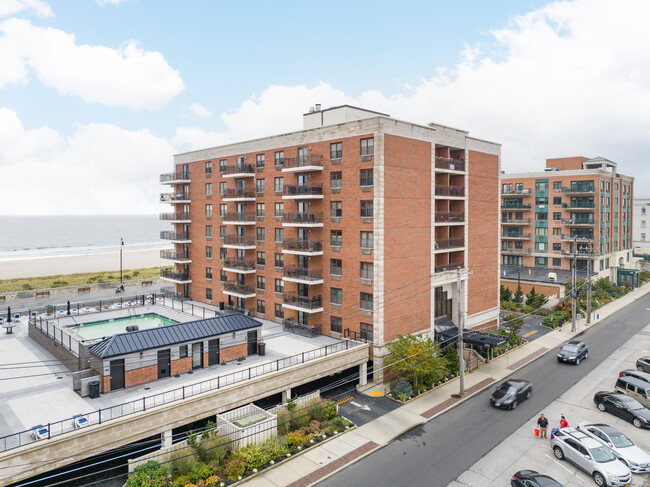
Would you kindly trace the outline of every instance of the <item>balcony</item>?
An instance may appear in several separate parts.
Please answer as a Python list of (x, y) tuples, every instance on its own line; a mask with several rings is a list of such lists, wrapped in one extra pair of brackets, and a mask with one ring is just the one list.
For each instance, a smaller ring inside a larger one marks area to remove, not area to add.
[(239, 313), (247, 315), (251, 312), (246, 308), (242, 308), (226, 303), (224, 305), (224, 311), (230, 312), (233, 313)]
[(190, 223), (191, 221), (189, 212), (176, 212), (172, 213), (160, 213), (160, 220), (169, 221), (172, 223)]
[(574, 211), (593, 211), (595, 207), (594, 203), (592, 202), (572, 202), (567, 205), (567, 209)]
[(222, 220), (224, 224), (229, 225), (254, 225), (256, 221), (256, 212), (227, 212), (222, 215)]
[(572, 241), (576, 240), (580, 242), (581, 241), (586, 241), (593, 240), (593, 235), (577, 236), (573, 236), (569, 235), (561, 234), (561, 240), (564, 241)]
[(293, 321), (294, 320), (284, 319), (283, 322), (283, 327), (284, 331), (286, 331), (303, 336), (314, 337), (322, 334), (320, 324), (305, 324)]
[(322, 216), (322, 212), (287, 212), (285, 211), (282, 218), (282, 225), (288, 227), (323, 227)]
[(322, 273), (322, 268), (302, 268), (294, 266), (285, 266), (283, 270), (283, 277), (284, 281), (308, 284), (309, 285), (323, 284)]
[(449, 263), (437, 265), (435, 267), (435, 273), (438, 273), (450, 271), (454, 271), (458, 269), (460, 269), (464, 267), (464, 263), (463, 261), (459, 261), (454, 263)]
[(190, 196), (188, 191), (181, 193), (162, 193), (160, 196), (160, 201), (164, 203), (169, 203), (173, 204), (178, 203), (190, 203)]
[(239, 163), (235, 165), (228, 165), (220, 168), (220, 172), (223, 178), (234, 178), (255, 177), (255, 169), (253, 165), (249, 164), (243, 164)]
[(285, 308), (308, 313), (318, 313), (323, 311), (321, 295), (309, 297), (303, 296), (293, 293), (287, 293), (285, 292), (282, 306)]
[(222, 281), (223, 291), (224, 294), (242, 298), (246, 299), (247, 298), (255, 297), (255, 291), (252, 286), (231, 281)]
[(285, 183), (282, 198), (285, 199), (323, 199), (323, 184), (296, 185), (286, 185)]
[(176, 252), (172, 250), (160, 250), (160, 257), (163, 259), (167, 259), (175, 262), (176, 263), (192, 263), (190, 258), (189, 253), (182, 253)]
[(254, 260), (237, 259), (231, 258), (227, 258), (222, 261), (223, 265), (223, 269), (226, 271), (243, 274), (250, 274), (256, 272), (255, 264)]
[(531, 222), (531, 218), (526, 218), (528, 219), (502, 219), (501, 222), (502, 225), (529, 225)]
[(184, 234), (171, 231), (160, 231), (160, 239), (172, 241), (174, 243), (192, 243), (188, 233)]
[(570, 195), (595, 194), (595, 188), (593, 187), (587, 187), (585, 188), (572, 186), (574, 187), (563, 187), (562, 189), (562, 193)]
[(323, 169), (322, 165), (323, 159), (323, 155), (313, 154), (309, 155), (289, 158), (285, 157), (284, 160), (284, 164), (282, 170), (284, 172), (291, 172), (296, 173), (316, 171), (322, 171)]
[(161, 174), (160, 177), (160, 184), (171, 184), (190, 183), (190, 173), (186, 171), (176, 171), (176, 172)]
[(529, 210), (533, 207), (532, 206), (531, 204), (518, 204), (508, 203), (504, 203), (500, 206), (502, 210)]
[(302, 255), (323, 255), (322, 240), (313, 240), (291, 239), (284, 239), (283, 248), (282, 252), (287, 254)]
[(465, 172), (465, 159), (455, 159), (440, 157), (435, 157), (435, 168), (438, 169), (456, 171)]
[(502, 254), (515, 255), (531, 255), (532, 253), (532, 248), (522, 249), (510, 248), (512, 249), (502, 249), (501, 252)]
[(461, 198), (465, 196), (465, 190), (464, 186), (458, 186), (442, 185), (436, 184), (435, 187), (435, 196), (456, 197)]
[(255, 201), (256, 195), (255, 191), (228, 188), (221, 196), (223, 201)]
[(246, 250), (256, 249), (256, 244), (255, 239), (237, 235), (228, 235), (221, 238), (222, 243), (224, 248), (230, 248)]
[[(592, 259), (592, 261), (594, 257), (592, 253), (591, 256), (588, 251), (584, 251), (578, 250), (577, 255), (576, 254), (577, 259)], [(562, 257), (569, 258), (573, 258), (573, 252), (562, 249), (561, 253)]]
[(455, 238), (450, 238), (436, 239), (434, 243), (436, 251), (445, 251), (451, 249), (464, 248), (464, 237), (453, 237)]
[(517, 240), (527, 240), (531, 239), (532, 234), (530, 233), (513, 234), (503, 233), (501, 236), (502, 239)]
[(451, 223), (453, 224), (464, 223), (465, 219), (464, 216), (464, 212), (460, 211), (435, 211), (435, 223)]
[(521, 189), (514, 189), (510, 190), (510, 189), (502, 191), (502, 195), (520, 195), (525, 196), (532, 195), (531, 189), (529, 188), (523, 188)]
[(179, 272), (172, 268), (163, 268), (160, 272), (161, 279), (179, 284), (191, 283), (192, 282), (189, 276), (189, 272)]
[(590, 227), (595, 225), (595, 222), (592, 220), (579, 220), (570, 219), (566, 220), (562, 220), (562, 224), (567, 226), (576, 227)]

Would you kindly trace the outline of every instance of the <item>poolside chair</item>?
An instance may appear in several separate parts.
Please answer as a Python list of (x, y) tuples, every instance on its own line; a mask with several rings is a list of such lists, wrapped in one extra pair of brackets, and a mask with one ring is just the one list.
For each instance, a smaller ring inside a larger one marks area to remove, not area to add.
[(0, 324), (3, 324), (4, 322), (4, 318), (2, 317), (0, 317)]
[(72, 314), (78, 314), (78, 309), (76, 308), (72, 308), (71, 311)]
[(42, 425), (35, 425), (37, 426), (32, 427), (30, 431), (30, 434), (34, 440), (40, 440), (48, 438), (48, 432), (49, 434), (48, 428)]
[(73, 415), (73, 423), (74, 429), (78, 429), (89, 425), (89, 421), (88, 420), (84, 415), (80, 414), (75, 414), (77, 415)]
[(14, 315), (14, 320), (18, 320), (19, 321), (21, 317), (22, 316), (18, 313)]
[(57, 315), (62, 316), (66, 314), (66, 311), (64, 310), (58, 310), (57, 313)]
[(85, 307), (81, 310), (85, 313), (89, 312), (91, 311), (90, 307)]

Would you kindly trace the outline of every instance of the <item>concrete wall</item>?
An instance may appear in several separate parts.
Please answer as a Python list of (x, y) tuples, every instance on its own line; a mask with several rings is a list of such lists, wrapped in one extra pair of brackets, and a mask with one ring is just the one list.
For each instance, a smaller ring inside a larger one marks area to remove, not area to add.
[[(85, 293), (78, 293), (79, 287), (89, 287), (92, 291), (97, 290), (115, 288), (118, 282), (111, 282), (109, 283), (87, 284), (83, 284), (76, 286), (72, 286), (24, 291), (8, 292), (0, 294), (6, 297), (7, 301), (14, 299), (35, 298), (38, 291), (49, 291), (51, 296), (55, 295), (70, 294), (75, 294), (79, 297), (73, 301), (84, 301)], [(140, 293), (141, 284), (143, 280), (152, 281), (152, 284), (158, 284), (164, 282), (159, 278), (150, 278), (148, 279), (137, 279), (124, 282), (127, 288), (132, 287), (127, 294), (130, 296), (133, 294), (146, 294), (148, 287), (143, 287)], [(118, 298), (122, 295), (117, 295)]]
[(64, 365), (72, 371), (79, 371), (90, 367), (90, 363), (89, 358), (86, 354), (88, 350), (83, 345), (79, 344), (80, 355), (79, 357), (44, 333), (31, 322), (28, 325), (28, 336), (46, 350), (56, 357)]

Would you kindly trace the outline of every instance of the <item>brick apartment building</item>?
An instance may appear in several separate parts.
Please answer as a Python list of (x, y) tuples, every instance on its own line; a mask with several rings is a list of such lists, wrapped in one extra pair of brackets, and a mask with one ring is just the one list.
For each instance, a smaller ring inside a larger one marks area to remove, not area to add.
[(173, 268), (163, 270), (161, 277), (174, 283), (178, 294), (283, 323), (287, 329), (318, 330), (327, 335), (357, 337), (373, 341), (376, 360), (384, 353), (383, 344), (400, 335), (433, 331), (434, 317), (447, 315), (458, 323), (458, 269), (472, 271), (462, 273), (460, 286), (467, 328), (495, 327), (498, 316), (499, 202), (500, 145), (467, 136), (468, 132), (434, 124), (424, 126), (397, 120), (381, 113), (345, 106), (321, 110), (319, 104), (303, 116), (304, 130), (174, 156), (174, 173), (161, 175), (161, 183), (172, 186), (173, 192), (160, 197), (172, 205), (173, 212), (160, 215), (174, 226), (173, 231), (163, 232), (160, 237), (173, 243), (174, 249), (160, 254), (174, 263)]
[[(501, 252), (504, 269), (509, 267), (528, 268), (528, 273), (537, 271), (538, 276), (557, 275), (573, 267), (574, 237), (580, 239), (574, 243), (578, 252), (577, 269), (586, 272), (589, 244), (593, 249), (592, 272), (617, 282), (617, 269), (631, 267), (633, 186), (634, 178), (618, 174), (616, 163), (603, 158), (568, 157), (568, 158), (547, 159), (545, 171), (536, 173), (506, 174), (501, 175)], [(543, 276), (538, 282), (544, 283)]]

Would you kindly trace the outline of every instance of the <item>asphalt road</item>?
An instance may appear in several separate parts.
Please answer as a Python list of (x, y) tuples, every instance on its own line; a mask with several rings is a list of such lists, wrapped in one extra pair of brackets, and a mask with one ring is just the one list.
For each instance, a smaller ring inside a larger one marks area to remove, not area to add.
[[(323, 487), (353, 486), (357, 487), (385, 485), (398, 486), (446, 486), (527, 421), (531, 416), (544, 409), (626, 341), (650, 322), (650, 295), (641, 298), (586, 332), (582, 337), (589, 345), (589, 358), (578, 366), (558, 363), (554, 353), (549, 353), (516, 372), (514, 376), (530, 380), (533, 385), (533, 395), (531, 399), (522, 403), (513, 411), (498, 410), (489, 406), (489, 397), (496, 385), (448, 412), (400, 437), (383, 448), (318, 484)], [(552, 418), (550, 427), (555, 426), (556, 418)], [(571, 425), (573, 418), (567, 418)]]

